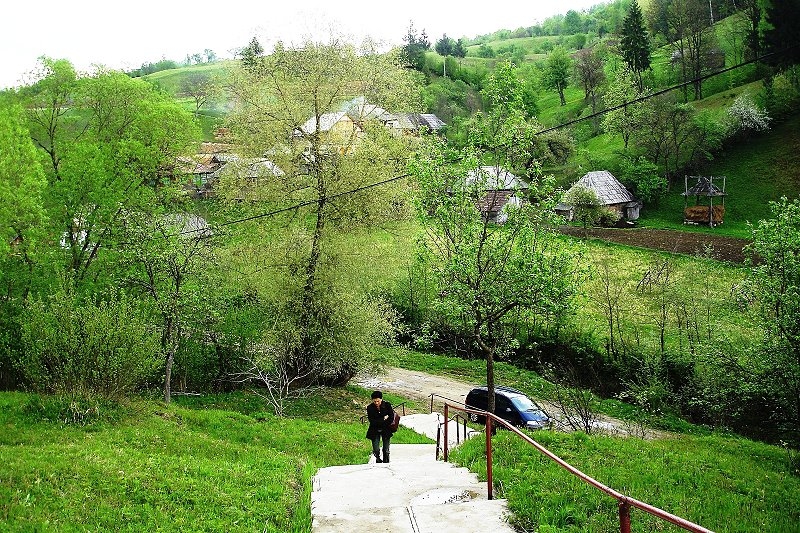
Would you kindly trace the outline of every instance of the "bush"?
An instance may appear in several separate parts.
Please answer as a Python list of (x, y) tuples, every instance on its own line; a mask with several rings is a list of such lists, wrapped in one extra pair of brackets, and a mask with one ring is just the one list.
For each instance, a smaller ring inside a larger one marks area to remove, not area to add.
[(153, 330), (124, 297), (97, 304), (80, 302), (72, 296), (61, 293), (49, 300), (31, 302), (24, 311), (22, 323), (22, 335), (23, 353), (17, 363), (27, 385), (35, 391), (77, 397), (90, 397), (96, 395), (112, 399), (120, 399), (148, 385), (156, 375), (161, 362), (158, 332)]

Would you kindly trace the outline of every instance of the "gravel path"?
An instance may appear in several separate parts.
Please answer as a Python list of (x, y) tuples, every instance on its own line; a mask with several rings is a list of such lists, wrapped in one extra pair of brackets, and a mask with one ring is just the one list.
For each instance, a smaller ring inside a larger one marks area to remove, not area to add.
[[(365, 388), (392, 392), (393, 394), (414, 400), (429, 402), (431, 394), (435, 394), (434, 403), (434, 410), (442, 411), (442, 397), (457, 402), (464, 403), (467, 394), (476, 384), (462, 381), (452, 378), (416, 371), (392, 367), (386, 367), (379, 373), (358, 376), (354, 383)], [(607, 416), (601, 415), (594, 425), (596, 432), (620, 436), (634, 436), (648, 438), (664, 437), (664, 433), (642, 428)], [(532, 398), (553, 418), (558, 418), (556, 407), (537, 398)], [(430, 404), (426, 402), (426, 413)]]

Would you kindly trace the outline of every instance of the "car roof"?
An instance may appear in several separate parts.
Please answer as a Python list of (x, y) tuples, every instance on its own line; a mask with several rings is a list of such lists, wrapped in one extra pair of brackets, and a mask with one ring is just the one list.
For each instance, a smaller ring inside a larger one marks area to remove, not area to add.
[[(516, 389), (510, 387), (502, 386), (495, 386), (495, 394), (502, 393), (508, 396), (526, 396), (526, 394)], [(479, 387), (474, 388), (470, 393), (474, 391), (485, 391), (488, 393), (488, 385), (484, 385)]]

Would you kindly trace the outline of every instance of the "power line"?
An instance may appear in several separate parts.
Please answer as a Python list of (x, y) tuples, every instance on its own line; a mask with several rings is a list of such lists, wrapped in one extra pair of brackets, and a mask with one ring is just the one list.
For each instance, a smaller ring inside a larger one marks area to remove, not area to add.
[[(799, 45), (795, 45), (782, 50), (768, 53), (744, 62), (694, 78), (658, 91), (639, 97), (627, 102), (548, 128), (538, 131), (534, 135), (540, 135), (561, 129), (583, 121), (588, 120), (631, 105), (642, 102), (681, 88), (689, 86), (718, 75), (758, 62), (775, 55), (781, 54), (798, 47)], [(276, 215), (281, 213), (288, 212), (324, 201), (331, 201), (340, 197), (383, 185), (409, 177), (411, 174), (404, 174), (392, 178), (332, 195), (324, 198), (302, 202), (295, 205), (256, 215), (219, 224), (218, 227), (222, 227)], [(191, 234), (202, 230), (195, 229), (183, 232), (177, 235)]]
[(704, 75), (698, 77), (634, 99), (630, 101), (593, 113), (584, 117), (580, 117), (571, 121), (566, 122), (553, 127), (538, 131), (536, 135), (547, 133), (569, 126), (582, 121), (591, 119), (616, 110), (665, 94), (674, 90), (693, 85), (706, 79), (755, 63), (779, 53), (782, 53), (796, 47), (794, 46), (778, 52), (771, 52), (750, 60)]

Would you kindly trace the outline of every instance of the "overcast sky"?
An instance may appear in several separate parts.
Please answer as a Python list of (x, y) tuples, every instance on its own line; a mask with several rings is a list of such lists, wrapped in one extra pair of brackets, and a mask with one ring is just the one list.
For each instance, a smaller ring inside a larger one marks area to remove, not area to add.
[(554, 14), (564, 14), (571, 9), (580, 11), (608, 0), (499, 0), (475, 2), (451, 2), (424, 0), (367, 1), (363, 0), (200, 0), (138, 0), (119, 2), (104, 0), (11, 0), (2, 7), (3, 23), (0, 32), (0, 88), (16, 86), (35, 68), (38, 56), (69, 59), (79, 70), (87, 70), (97, 64), (116, 69), (133, 69), (146, 62), (155, 62), (163, 58), (181, 61), (189, 54), (212, 50), (221, 58), (232, 57), (235, 49), (244, 46), (255, 35), (268, 51), (277, 38), (291, 43), (307, 36), (327, 36), (331, 27), (358, 43), (366, 35), (389, 44), (401, 44), (412, 20), (418, 32), (425, 30), (432, 44), (444, 34), (452, 38), (471, 37), (500, 30), (531, 26)]

